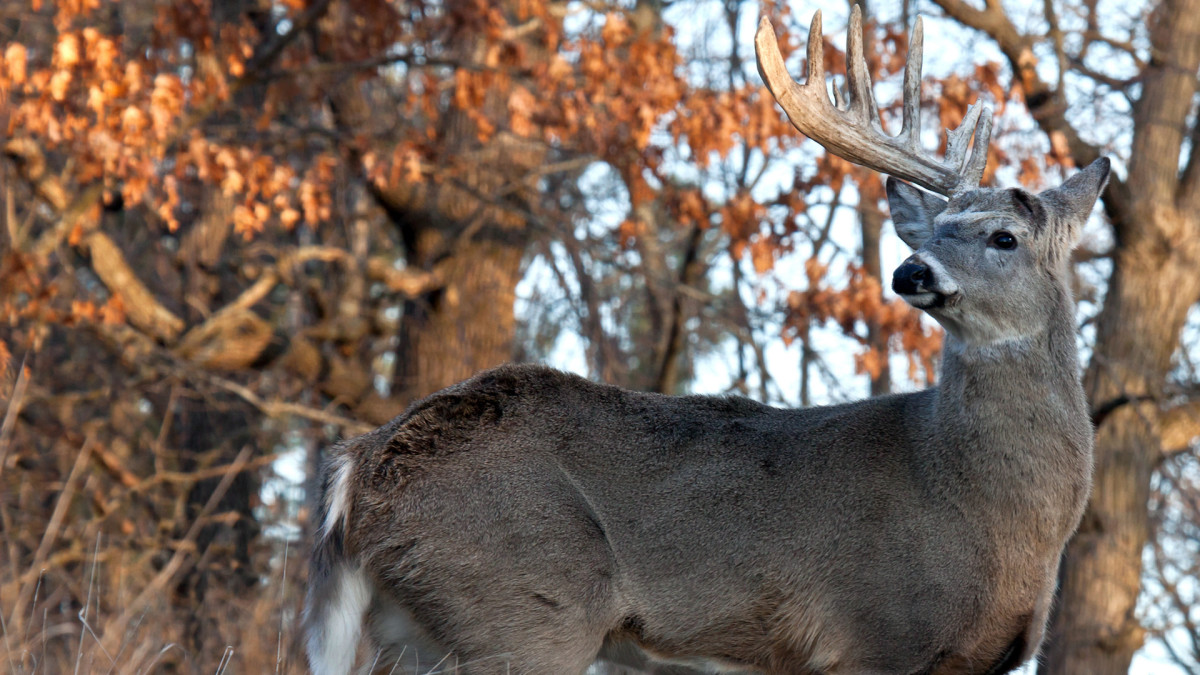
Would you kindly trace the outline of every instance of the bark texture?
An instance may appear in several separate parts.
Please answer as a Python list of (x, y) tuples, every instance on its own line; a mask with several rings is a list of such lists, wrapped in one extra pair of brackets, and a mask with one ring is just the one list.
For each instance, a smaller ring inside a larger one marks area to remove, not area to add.
[[(521, 263), (524, 246), (518, 242), (519, 236), (506, 237), (502, 229), (458, 245), (441, 266), (443, 283), (441, 287), (406, 303), (401, 329), (397, 382), (402, 398), (412, 401), (467, 378), (481, 370), (509, 361), (513, 354), (515, 288), (521, 277)], [(415, 258), (427, 265), (441, 250), (446, 234), (441, 228), (429, 228), (420, 234)]]

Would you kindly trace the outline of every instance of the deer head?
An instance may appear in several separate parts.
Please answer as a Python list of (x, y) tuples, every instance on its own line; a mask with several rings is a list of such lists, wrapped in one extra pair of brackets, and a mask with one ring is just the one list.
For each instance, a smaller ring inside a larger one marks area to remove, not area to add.
[[(1092, 207), (1108, 177), (1109, 160), (1101, 159), (1057, 188), (1036, 196), (1022, 189), (979, 189), (985, 167), (991, 128), (991, 108), (979, 102), (970, 105), (962, 125), (948, 132), (946, 156), (942, 161), (923, 152), (920, 146), (920, 82), (923, 30), (919, 17), (912, 32), (904, 76), (902, 129), (896, 137), (883, 130), (863, 53), (861, 10), (854, 5), (849, 30), (845, 101), (835, 85), (833, 102), (826, 91), (820, 11), (812, 19), (808, 43), (808, 80), (803, 86), (788, 76), (770, 20), (762, 18), (755, 42), (761, 76), (796, 128), (839, 157), (893, 176), (887, 180), (887, 192), (897, 233), (915, 252), (894, 272), (893, 290), (913, 306), (928, 312), (956, 337), (969, 344), (986, 344), (1034, 335), (1046, 329), (1054, 312), (1062, 313), (1066, 274), (1065, 264)], [(910, 182), (938, 194), (927, 193), (897, 179)]]
[(890, 178), (886, 188), (898, 234), (915, 252), (894, 271), (892, 289), (913, 306), (926, 311), (953, 335), (968, 344), (983, 345), (1033, 336), (1044, 332), (1054, 318), (1063, 314), (1070, 320), (1070, 293), (1066, 285), (1068, 257), (1109, 174), (1109, 160), (1100, 159), (1055, 189), (1034, 195), (1022, 189), (978, 189), (957, 194), (948, 202)]

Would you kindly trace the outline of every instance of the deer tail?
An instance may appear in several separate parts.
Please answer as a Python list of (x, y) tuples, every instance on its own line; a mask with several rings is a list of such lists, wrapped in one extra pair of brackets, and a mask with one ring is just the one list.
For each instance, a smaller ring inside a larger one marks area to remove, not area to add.
[(316, 516), (314, 522), (318, 523), (310, 559), (309, 581), (304, 613), (304, 630), (309, 664), (314, 675), (347, 675), (353, 668), (364, 615), (371, 601), (372, 585), (364, 570), (347, 556), (345, 540), (351, 501), (352, 478), (354, 471), (353, 454), (343, 449), (329, 460), (322, 472), (318, 488)]

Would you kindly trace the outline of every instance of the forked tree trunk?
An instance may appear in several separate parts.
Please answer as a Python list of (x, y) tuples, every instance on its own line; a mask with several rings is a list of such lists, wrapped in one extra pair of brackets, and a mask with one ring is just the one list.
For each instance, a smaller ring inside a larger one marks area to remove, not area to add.
[[(433, 174), (418, 182), (401, 181), (387, 186), (372, 184), (372, 193), (402, 235), (408, 266), (434, 273), (440, 283), (433, 290), (404, 304), (393, 396), (408, 403), (512, 358), (515, 334), (514, 293), (521, 276), (521, 261), (530, 240), (525, 214), (536, 188), (524, 180), (531, 170), (545, 162), (545, 147), (506, 131), (506, 98), (489, 91), (479, 112), (497, 122), (497, 132), (481, 140), (476, 125), (464, 111), (448, 107), (437, 122), (440, 156), (433, 159)], [(338, 125), (349, 134), (376, 135), (371, 148), (383, 157), (391, 151), (380, 145), (394, 129), (414, 133), (390, 111), (378, 109), (355, 80), (332, 79), (328, 90)], [(356, 20), (351, 3), (336, 3), (321, 25), (328, 36), (337, 36), (346, 22)], [(483, 57), (477, 40), (451, 46), (464, 64)], [(527, 48), (539, 49), (532, 37)]]
[(462, 112), (450, 111), (445, 141), (447, 165), (457, 159), (472, 167), (449, 181), (397, 186), (377, 190), (376, 195), (401, 231), (408, 247), (408, 265), (435, 273), (441, 282), (434, 290), (406, 303), (401, 322), (400, 347), (397, 354), (396, 393), (403, 401), (413, 401), (512, 358), (515, 335), (515, 288), (521, 277), (521, 261), (531, 237), (521, 210), (533, 196), (529, 187), (518, 187), (523, 176), (543, 162), (545, 150), (504, 131), (479, 144), (474, 125)]
[(1197, 70), (1200, 66), (1200, 0), (1165, 0), (1152, 15), (1151, 36), (1153, 55), (1142, 75), (1144, 91), (1135, 108), (1134, 137), (1126, 187), (1127, 208), (1109, 208), (1117, 238), (1112, 277), (1098, 322), (1096, 347), (1085, 377), (1085, 387), (1094, 411), (1128, 400), (1103, 419), (1097, 431), (1095, 451), (1096, 465), (1092, 498), (1079, 531), (1066, 550), (1058, 604), (1042, 673), (1057, 675), (1115, 675), (1127, 673), (1134, 653), (1142, 646), (1144, 631), (1134, 613), (1141, 585), (1143, 549), (1151, 533), (1147, 510), (1151, 475), (1162, 450), (1158, 414), (1163, 387), (1190, 307), (1200, 299), (1200, 216), (1197, 212), (1199, 164), (1193, 147), (1189, 170), (1180, 177), (1179, 166), (1187, 119), (1197, 87)]

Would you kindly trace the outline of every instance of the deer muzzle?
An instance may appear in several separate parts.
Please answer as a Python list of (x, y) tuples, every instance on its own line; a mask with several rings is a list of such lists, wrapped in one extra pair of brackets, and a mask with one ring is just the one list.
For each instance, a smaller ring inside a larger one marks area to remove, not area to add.
[(922, 261), (910, 259), (900, 265), (894, 272), (892, 283), (892, 290), (901, 296), (909, 296), (932, 292), (935, 283), (933, 270)]

